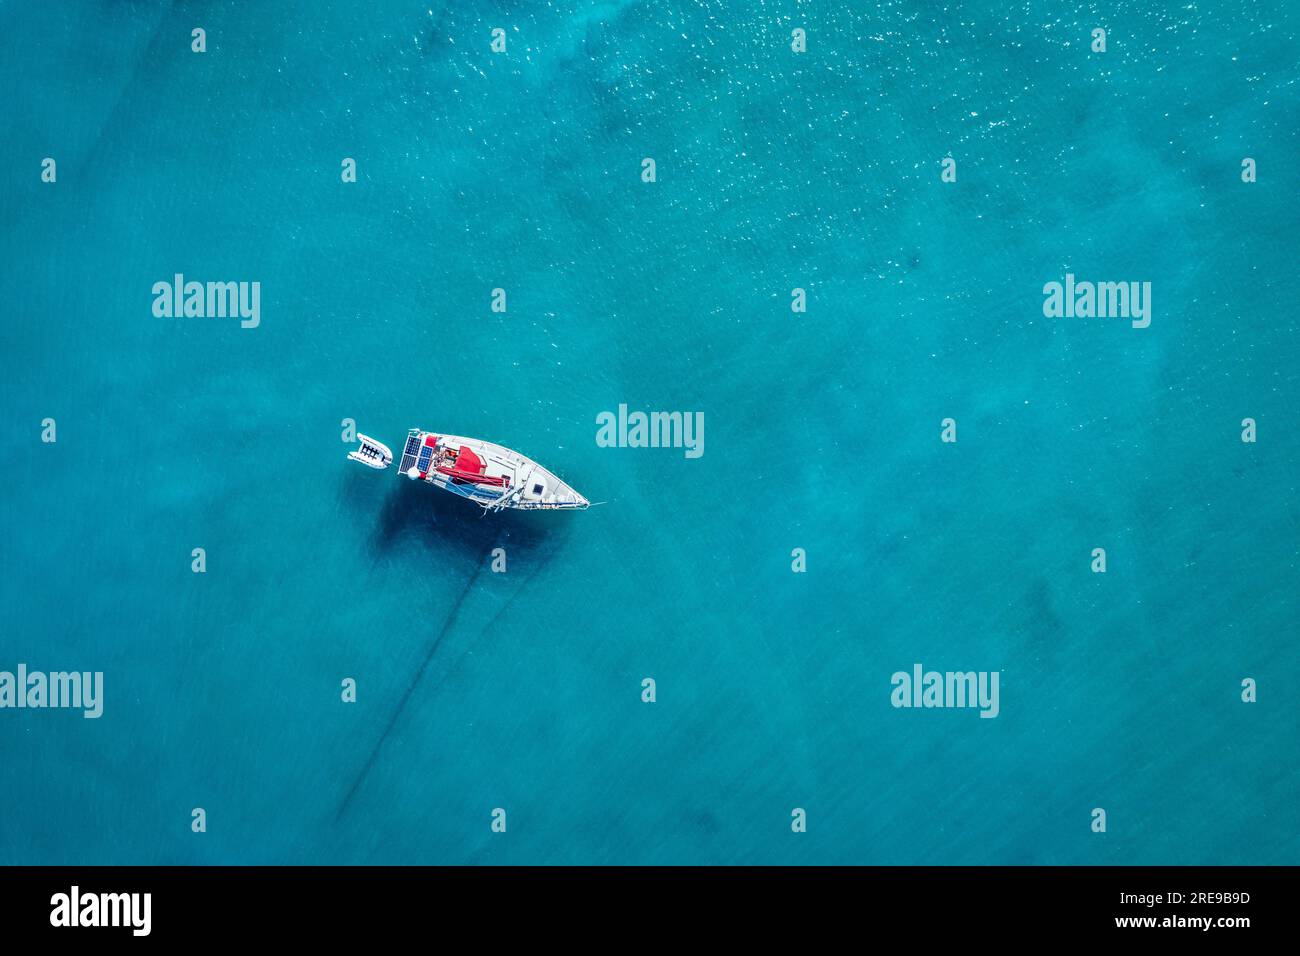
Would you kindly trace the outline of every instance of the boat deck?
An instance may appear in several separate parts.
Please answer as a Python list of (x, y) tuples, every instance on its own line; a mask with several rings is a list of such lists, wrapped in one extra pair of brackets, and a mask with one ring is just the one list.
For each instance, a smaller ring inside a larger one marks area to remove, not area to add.
[[(581, 494), (539, 464), (512, 450), (490, 442), (451, 435), (438, 435), (413, 428), (409, 433), (402, 454), (399, 471), (405, 475), (437, 486), (486, 507), (493, 506), (527, 510), (585, 508), (589, 503)], [(471, 479), (438, 471), (438, 453), (450, 450), (459, 456), (462, 449), (468, 449), (478, 460), (475, 472), (489, 482), (477, 483)], [(436, 447), (427, 441), (430, 436), (436, 441)]]

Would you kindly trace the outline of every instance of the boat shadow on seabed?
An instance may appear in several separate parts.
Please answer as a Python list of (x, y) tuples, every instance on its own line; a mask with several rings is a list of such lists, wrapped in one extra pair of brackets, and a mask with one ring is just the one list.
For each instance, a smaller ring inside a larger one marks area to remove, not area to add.
[[(492, 566), (495, 548), (504, 549), (510, 574), (487, 574), (491, 578), (510, 578), (490, 619), (474, 632), (469, 645), (461, 649), (462, 657), (490, 629), (554, 557), (567, 532), (552, 526), (555, 516), (505, 512), (486, 514), (474, 504), (410, 481), (397, 481), (384, 494), (369, 544), (375, 561), (397, 560), (400, 551), (414, 547), (442, 565), (462, 567), (465, 580), (450, 603), (438, 602), (445, 615), (427, 647), (422, 660), (340, 803), (335, 820), (341, 820), (379, 756), (385, 742), (421, 682), (445, 637), (463, 624), (458, 620), (463, 604)], [(373, 507), (377, 493), (369, 476), (349, 470), (339, 491), (344, 506), (360, 512)]]
[[(509, 510), (487, 513), (469, 501), (414, 481), (390, 478), (378, 510), (369, 544), (371, 553), (378, 562), (415, 543), (438, 558), (454, 560), (455, 555), (490, 555), (493, 548), (500, 547), (508, 551), (511, 566), (518, 560), (521, 566), (536, 557), (545, 559), (564, 533), (556, 524), (554, 515)], [(374, 509), (376, 494), (373, 476), (350, 470), (344, 475), (341, 497), (346, 506), (360, 514)]]

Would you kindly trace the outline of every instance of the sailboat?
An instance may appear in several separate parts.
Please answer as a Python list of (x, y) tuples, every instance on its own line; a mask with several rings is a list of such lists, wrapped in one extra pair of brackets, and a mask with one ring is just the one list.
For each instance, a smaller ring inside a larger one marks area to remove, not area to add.
[[(591, 503), (556, 475), (531, 459), (504, 446), (478, 439), (429, 432), (413, 427), (408, 433), (397, 471), (409, 479), (425, 482), (472, 501), (488, 512), (507, 508), (525, 510), (586, 509)], [(386, 469), (394, 460), (394, 455), (386, 445), (366, 435), (357, 434), (358, 446), (347, 457), (375, 469)]]

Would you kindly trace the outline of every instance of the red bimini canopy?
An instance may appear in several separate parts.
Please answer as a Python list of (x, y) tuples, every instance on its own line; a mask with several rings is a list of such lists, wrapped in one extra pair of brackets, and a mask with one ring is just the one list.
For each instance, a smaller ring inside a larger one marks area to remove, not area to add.
[(454, 480), (462, 482), (468, 481), (476, 484), (503, 487), (507, 486), (508, 480), (505, 476), (489, 476), (484, 474), (486, 466), (482, 459), (467, 446), (461, 446), (454, 467), (439, 466), (436, 471), (449, 476)]
[(463, 473), (476, 474), (482, 474), (485, 469), (485, 463), (467, 446), (462, 446), (455, 462), (456, 470)]

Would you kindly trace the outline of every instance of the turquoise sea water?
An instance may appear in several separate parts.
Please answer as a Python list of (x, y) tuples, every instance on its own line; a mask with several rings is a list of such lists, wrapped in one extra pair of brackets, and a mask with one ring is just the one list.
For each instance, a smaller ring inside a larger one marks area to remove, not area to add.
[[(0, 259), (3, 463), (0, 670), (103, 670), (105, 714), (0, 709), (0, 863), (1300, 863), (1297, 438), (1297, 9), (1283, 1), (1208, 9), (1161, 5), (681, 3), (43, 4), (0, 2)], [(602, 506), (580, 514), (486, 515), (449, 495), (345, 462), (342, 419), (398, 448), (409, 426), (483, 437), (531, 454)], [(918, 662), (932, 669), (1001, 671), (1001, 715), (890, 707), (891, 675)], [(1043, 318), (1043, 283), (1078, 278), (1153, 282), (1152, 324)], [(193, 279), (261, 282), (261, 325), (153, 316), (151, 286), (180, 272)], [(706, 453), (596, 447), (596, 414), (619, 407), (704, 412)], [(1088, 50), (1093, 26), (1109, 30), (1105, 54)], [(507, 289), (508, 313), (488, 310), (492, 288)], [(792, 288), (808, 290), (807, 314), (790, 312)], [(1107, 573), (1089, 572), (1092, 548), (1107, 549)], [(207, 29), (207, 53), (190, 52), (191, 28)], [(944, 417), (958, 421), (957, 444), (939, 442)], [(1240, 182), (1244, 156), (1258, 161), (1259, 182)], [(940, 182), (940, 159), (952, 155), (959, 181)], [(1240, 441), (1242, 418), (1257, 419), (1258, 443)], [(357, 159), (358, 182), (340, 182), (342, 158)], [(1107, 810), (1107, 833), (1089, 832), (1093, 807)], [(791, 573), (791, 549), (807, 549), (807, 573)], [(1258, 681), (1258, 703), (1240, 702), (1244, 677)], [(794, 807), (808, 811), (808, 833), (790, 832)], [(506, 548), (508, 572), (489, 570), (492, 548)], [(192, 808), (207, 810), (207, 833), (191, 833)], [(640, 181), (642, 158), (657, 160), (657, 183)], [(807, 30), (808, 52), (790, 52), (793, 28)], [(56, 184), (39, 178), (45, 156), (58, 160)], [(339, 700), (345, 677), (358, 681), (356, 704)], [(657, 680), (657, 702), (641, 702), (642, 678)]]

